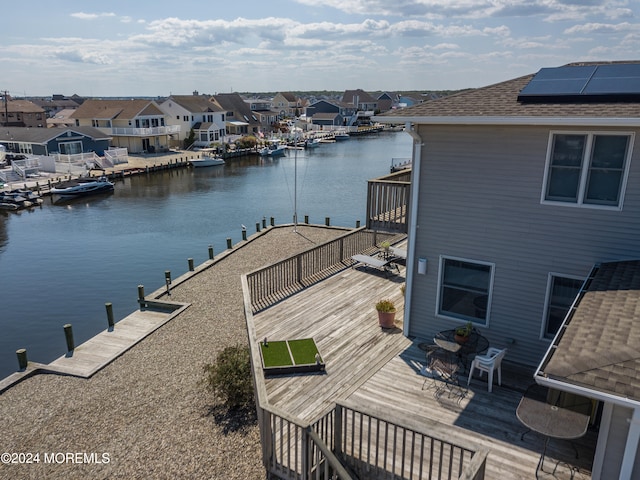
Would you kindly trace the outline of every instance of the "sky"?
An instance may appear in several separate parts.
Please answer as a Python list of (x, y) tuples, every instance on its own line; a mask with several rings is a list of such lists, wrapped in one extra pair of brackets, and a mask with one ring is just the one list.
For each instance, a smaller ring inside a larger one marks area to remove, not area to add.
[(404, 91), (454, 90), (484, 86), (571, 62), (595, 60), (640, 60), (640, 3), (636, 0), (253, 0), (148, 1), (34, 0), (11, 3), (11, 9), (4, 9), (0, 41), (0, 89), (14, 96), (48, 96), (54, 94), (89, 96), (167, 96), (171, 94), (331, 90)]

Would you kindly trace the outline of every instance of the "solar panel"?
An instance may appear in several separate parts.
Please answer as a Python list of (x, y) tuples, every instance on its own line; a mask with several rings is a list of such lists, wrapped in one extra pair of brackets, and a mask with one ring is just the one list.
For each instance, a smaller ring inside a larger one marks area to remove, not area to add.
[(518, 101), (529, 102), (540, 102), (577, 101), (581, 102), (596, 101), (640, 101), (640, 64), (617, 64), (566, 66), (554, 68), (542, 68), (521, 91), (518, 97)]

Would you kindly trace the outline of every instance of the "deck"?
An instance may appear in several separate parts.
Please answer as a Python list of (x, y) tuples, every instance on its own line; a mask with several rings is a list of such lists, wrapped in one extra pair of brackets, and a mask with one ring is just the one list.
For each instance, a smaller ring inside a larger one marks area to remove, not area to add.
[[(521, 441), (521, 436), (526, 430), (515, 416), (515, 410), (524, 391), (532, 381), (532, 371), (503, 362), (503, 385), (494, 387), (493, 392), (488, 394), (486, 380), (473, 379), (466, 396), (460, 403), (446, 397), (437, 400), (430, 389), (422, 389), (426, 379), (419, 372), (425, 357), (418, 345), (429, 339), (408, 339), (402, 333), (402, 296), (400, 287), (404, 281), (403, 273), (387, 277), (379, 271), (361, 266), (347, 269), (255, 315), (255, 340), (270, 339), (274, 340), (313, 337), (326, 364), (326, 374), (286, 376), (265, 379), (266, 390), (270, 404), (305, 422), (312, 422), (331, 410), (337, 401), (369, 411), (405, 426), (429, 431), (431, 435), (456, 443), (476, 445), (490, 449), (485, 478), (503, 480), (533, 478), (543, 444), (543, 438), (535, 433), (528, 433)], [(574, 478), (589, 480), (597, 432), (591, 431), (575, 443), (580, 455), (577, 460), (570, 442), (550, 440), (545, 470), (552, 470), (557, 459), (578, 468)], [(374, 303), (384, 297), (393, 300), (399, 309), (395, 330), (383, 330), (378, 327)], [(555, 473), (541, 473), (540, 478), (570, 478), (570, 469), (561, 463)]]

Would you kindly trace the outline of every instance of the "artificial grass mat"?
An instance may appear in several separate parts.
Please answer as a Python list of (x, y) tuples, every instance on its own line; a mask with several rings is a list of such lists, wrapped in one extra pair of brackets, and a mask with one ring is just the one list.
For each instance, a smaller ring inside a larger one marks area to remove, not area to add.
[(313, 338), (302, 339), (279, 341), (267, 341), (266, 345), (262, 342), (260, 343), (262, 354), (264, 368), (290, 367), (304, 365), (316, 365), (316, 356), (319, 352)]

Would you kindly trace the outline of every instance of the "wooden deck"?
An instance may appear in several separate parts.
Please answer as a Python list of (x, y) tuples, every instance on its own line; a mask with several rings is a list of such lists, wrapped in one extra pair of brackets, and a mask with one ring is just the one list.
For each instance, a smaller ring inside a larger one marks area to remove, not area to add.
[[(428, 381), (419, 373), (426, 357), (418, 345), (430, 339), (408, 339), (402, 333), (402, 296), (400, 287), (404, 281), (404, 268), (400, 275), (388, 277), (374, 269), (355, 267), (343, 271), (254, 316), (256, 341), (313, 337), (327, 366), (325, 374), (285, 376), (266, 379), (266, 389), (270, 404), (305, 422), (314, 421), (333, 408), (336, 401), (374, 412), (379, 416), (405, 426), (429, 431), (430, 435), (461, 444), (469, 444), (489, 448), (486, 475), (487, 479), (516, 480), (533, 478), (543, 444), (543, 438), (535, 433), (528, 433), (522, 441), (520, 436), (527, 430), (515, 417), (515, 410), (526, 387), (532, 382), (532, 371), (504, 362), (503, 367), (503, 386), (494, 386), (493, 393), (488, 393), (486, 380), (473, 379), (466, 396), (459, 402), (446, 396), (436, 399)], [(575, 443), (580, 455), (577, 459), (570, 442), (550, 440), (545, 470), (552, 471), (558, 459), (578, 468), (575, 479), (589, 479), (597, 433), (591, 431)], [(378, 327), (374, 303), (383, 298), (391, 298), (399, 308), (396, 330), (383, 330)], [(570, 469), (561, 463), (554, 474), (541, 472), (540, 478), (570, 479)]]

